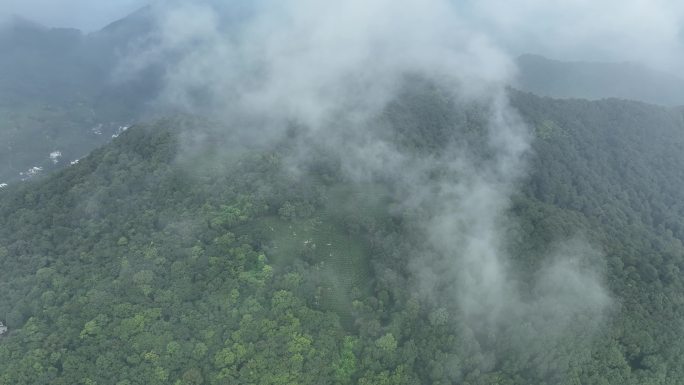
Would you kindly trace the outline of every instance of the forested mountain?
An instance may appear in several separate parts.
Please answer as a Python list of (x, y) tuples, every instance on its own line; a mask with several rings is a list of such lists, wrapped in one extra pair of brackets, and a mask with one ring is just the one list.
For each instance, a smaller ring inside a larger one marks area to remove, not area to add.
[(514, 87), (540, 95), (561, 98), (599, 99), (612, 97), (672, 106), (684, 105), (684, 80), (671, 74), (654, 70), (642, 65), (634, 63), (586, 62), (567, 62), (548, 59), (541, 56), (528, 54), (519, 56), (516, 63), (520, 71)]
[(320, 7), (312, 2), (157, 2), (93, 33), (42, 26), (16, 16), (0, 26), (0, 385), (43, 384), (436, 384), (589, 384), (679, 384), (684, 375), (684, 150), (684, 85), (683, 80), (633, 64), (555, 61), (527, 54), (517, 58), (518, 82), (511, 84), (512, 62), (471, 20), (480, 20), (445, 1), (414, 1), (388, 8), (386, 2), (333, 2)]
[[(389, 180), (353, 184), (342, 170), (339, 159), (324, 150), (311, 152), (316, 160), (293, 176), (286, 171), (301, 138), (296, 125), (275, 145), (250, 148), (234, 142), (231, 126), (185, 115), (134, 127), (73, 166), (46, 178), (0, 190), (0, 290), (0, 318), (10, 329), (0, 340), (0, 384), (214, 384), (249, 383), (272, 384), (677, 384), (684, 375), (683, 339), (684, 295), (680, 270), (684, 268), (684, 152), (684, 122), (682, 110), (612, 99), (600, 101), (556, 100), (510, 90), (511, 102), (535, 133), (529, 161), (530, 175), (522, 180), (505, 215), (510, 224), (506, 243), (512, 268), (524, 277), (544, 267), (543, 257), (555, 243), (581, 234), (602, 253), (597, 269), (603, 269), (612, 306), (595, 330), (576, 330), (587, 324), (582, 311), (565, 320), (563, 329), (546, 324), (569, 303), (543, 304), (549, 311), (525, 323), (476, 328), (455, 308), (417, 295), (410, 281), (410, 265), (424, 252), (413, 247), (422, 237), (412, 226), (412, 217), (422, 215), (399, 208)], [(479, 106), (464, 106), (420, 84), (387, 108), (377, 124), (387, 128), (387, 137), (406, 152), (440, 153), (447, 142), (463, 141), (475, 159), (487, 160), (483, 115)], [(586, 297), (573, 297), (572, 302), (591, 301)]]

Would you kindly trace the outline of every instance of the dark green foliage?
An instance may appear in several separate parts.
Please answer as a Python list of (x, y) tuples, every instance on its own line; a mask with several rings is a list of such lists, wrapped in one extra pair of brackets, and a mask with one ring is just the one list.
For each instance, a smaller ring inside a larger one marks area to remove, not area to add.
[[(214, 131), (197, 131), (212, 124), (192, 118), (167, 119), (150, 126), (137, 126), (72, 167), (46, 179), (0, 190), (0, 318), (11, 330), (0, 341), (0, 384), (223, 384), (244, 383), (277, 384), (677, 384), (684, 375), (681, 334), (684, 311), (681, 271), (684, 267), (684, 173), (682, 112), (630, 102), (558, 101), (512, 92), (513, 103), (537, 134), (530, 162), (531, 172), (512, 201), (508, 242), (514, 268), (522, 277), (535, 273), (555, 242), (581, 233), (605, 252), (606, 285), (616, 303), (603, 328), (583, 341), (526, 339), (527, 335), (542, 332), (527, 325), (508, 325), (499, 336), (483, 335), (463, 321), (456, 306), (440, 306), (418, 298), (407, 281), (416, 236), (400, 214), (393, 213), (388, 185), (352, 185), (340, 175), (333, 160), (325, 159), (296, 179), (281, 171), (290, 147), (286, 141), (273, 150), (232, 147)], [(475, 105), (459, 110), (450, 99), (429, 87), (390, 106), (385, 124), (405, 151), (441, 151), (445, 139), (466, 142), (476, 156), (478, 143), (484, 143), (482, 113)], [(212, 144), (197, 152), (191, 145), (208, 135)], [(539, 345), (522, 352), (515, 347), (528, 340)], [(409, 130), (417, 124), (419, 136)]]
[[(536, 168), (524, 190), (525, 196), (515, 205), (516, 216), (530, 223), (531, 232), (524, 242), (533, 245), (540, 235), (547, 237), (581, 228), (603, 248), (608, 269), (607, 279), (610, 289), (619, 302), (620, 310), (612, 325), (611, 338), (594, 356), (595, 362), (584, 383), (604, 377), (611, 383), (677, 383), (682, 376), (682, 354), (678, 347), (684, 343), (679, 332), (684, 325), (684, 308), (680, 299), (684, 289), (679, 271), (684, 265), (684, 174), (681, 167), (684, 163), (684, 116), (681, 109), (669, 109), (636, 102), (610, 100), (595, 102), (542, 99), (528, 94), (515, 94), (514, 104), (535, 128), (550, 121), (552, 127), (534, 144)], [(623, 370), (616, 373), (618, 361)]]
[[(257, 245), (268, 240), (233, 236), (230, 230), (276, 211), (263, 203), (265, 198), (256, 194), (246, 200), (239, 196), (251, 190), (253, 175), (244, 168), (260, 166), (267, 158), (258, 158), (213, 183), (199, 186), (193, 176), (172, 164), (176, 153), (176, 133), (159, 127), (149, 128), (140, 127), (119, 138), (113, 146), (100, 150), (59, 176), (9, 192), (0, 209), (5, 220), (1, 229), (4, 248), (0, 313), (12, 331), (0, 347), (1, 383), (176, 383), (223, 383), (260, 381), (264, 383), (323, 383), (334, 374), (333, 363), (339, 360), (345, 333), (334, 313), (322, 311), (300, 294), (307, 266), (274, 268)], [(257, 180), (270, 180), (267, 167)], [(162, 121), (159, 126), (174, 125)]]

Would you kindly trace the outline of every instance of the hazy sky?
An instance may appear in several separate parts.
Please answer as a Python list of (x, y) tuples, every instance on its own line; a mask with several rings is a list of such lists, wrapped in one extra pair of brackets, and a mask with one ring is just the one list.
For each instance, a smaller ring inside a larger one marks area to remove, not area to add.
[[(681, 74), (681, 69), (684, 65), (684, 2), (675, 0), (445, 0), (457, 8), (460, 19), (469, 21), (471, 28), (487, 35), (498, 45), (514, 55), (522, 53), (536, 53), (563, 60), (620, 61), (637, 61)], [(12, 14), (18, 14), (49, 26), (68, 26), (90, 31), (96, 30), (152, 1), (149, 0), (0, 0), (0, 18)], [(212, 2), (230, 7), (241, 1), (229, 0), (197, 0), (191, 1), (155, 0), (159, 3), (177, 3), (194, 4)], [(278, 2), (266, 0), (251, 0), (272, 7), (278, 7)], [(401, 8), (401, 3), (388, 3), (388, 7)]]
[(516, 53), (523, 52), (539, 53), (562, 60), (626, 61), (637, 61), (681, 74), (681, 70), (684, 66), (684, 2), (675, 0), (466, 0), (468, 19), (478, 28), (483, 28), (501, 44)]
[(47, 26), (56, 27), (73, 27), (88, 31), (97, 30), (111, 22), (119, 19), (145, 5), (149, 1), (143, 0), (0, 0), (0, 17), (11, 15), (18, 15), (38, 22)]

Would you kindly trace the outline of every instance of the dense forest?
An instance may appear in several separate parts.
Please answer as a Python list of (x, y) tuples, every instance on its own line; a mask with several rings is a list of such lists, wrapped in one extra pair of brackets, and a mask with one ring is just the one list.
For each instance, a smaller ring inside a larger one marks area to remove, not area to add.
[[(299, 142), (297, 126), (274, 145), (247, 147), (233, 142), (230, 126), (191, 116), (169, 118), (134, 127), (71, 167), (47, 177), (0, 190), (0, 319), (10, 330), (0, 338), (0, 384), (13, 384), (636, 384), (677, 384), (684, 375), (683, 337), (684, 293), (680, 272), (684, 267), (684, 163), (684, 111), (616, 99), (598, 101), (556, 100), (510, 90), (510, 100), (535, 135), (528, 158), (530, 174), (518, 180), (505, 214), (510, 265), (522, 277), (535, 275), (556, 243), (580, 237), (598, 253), (593, 268), (602, 272), (611, 304), (592, 330), (579, 330), (588, 323), (581, 312), (559, 329), (543, 317), (524, 323), (477, 328), (459, 312), (459, 307), (420, 296), (412, 282), (411, 264), (419, 255), (423, 235), (412, 227), (414, 212), (398, 210), (392, 182), (352, 183), (341, 169), (339, 159), (321, 149), (296, 178), (284, 171)], [(448, 141), (463, 141), (476, 159), (487, 159), (481, 110), (431, 92), (418, 91), (389, 106), (383, 119), (390, 139), (407, 152), (439, 153)]]

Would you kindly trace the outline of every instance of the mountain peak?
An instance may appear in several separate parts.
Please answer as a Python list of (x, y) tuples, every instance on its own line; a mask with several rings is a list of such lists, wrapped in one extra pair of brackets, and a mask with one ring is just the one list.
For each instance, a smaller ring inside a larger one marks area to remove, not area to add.
[(115, 21), (102, 28), (98, 33), (118, 34), (123, 32), (134, 33), (146, 32), (149, 31), (153, 18), (151, 6), (147, 5), (137, 10), (121, 19)]
[(14, 31), (29, 30), (34, 30), (45, 31), (49, 29), (47, 27), (37, 22), (16, 14), (14, 14), (3, 20), (0, 20), (0, 30), (10, 30)]

